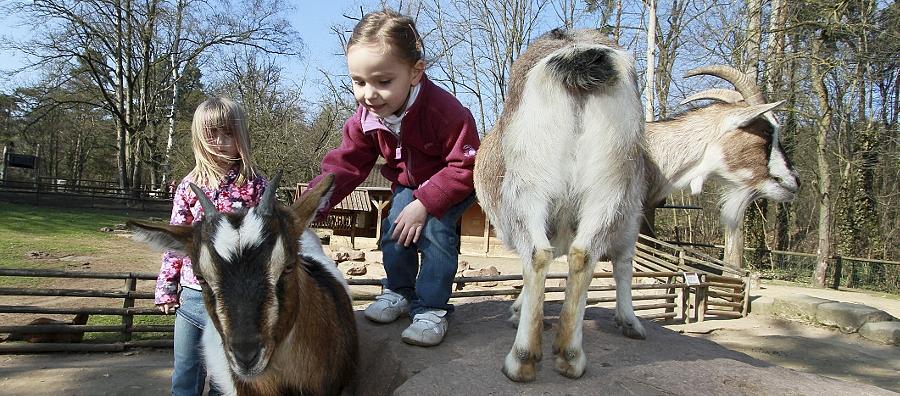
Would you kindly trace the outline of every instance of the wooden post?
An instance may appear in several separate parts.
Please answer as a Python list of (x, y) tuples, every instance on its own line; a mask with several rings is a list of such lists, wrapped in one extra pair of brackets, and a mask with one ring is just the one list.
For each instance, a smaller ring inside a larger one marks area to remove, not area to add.
[[(666, 283), (670, 285), (675, 283), (675, 276), (668, 276)], [(666, 289), (666, 294), (674, 294), (677, 290), (673, 287)], [(674, 305), (665, 309), (665, 313), (674, 313), (675, 310)], [(675, 297), (668, 297), (665, 302), (673, 304), (675, 303)]]
[(357, 220), (357, 213), (356, 211), (352, 211), (350, 216), (350, 228), (351, 248), (356, 250), (355, 245), (355, 240)]
[(9, 144), (4, 146), (3, 152), (2, 163), (2, 167), (0, 167), (0, 181), (5, 181), (7, 173), (8, 156), (11, 152), (11, 148)]
[(377, 200), (373, 200), (372, 202), (375, 206), (376, 210), (376, 218), (377, 216), (376, 225), (376, 249), (380, 251), (380, 246), (382, 234), (383, 211), (386, 206), (388, 202), (383, 200), (380, 196)]
[(707, 299), (708, 297), (707, 292), (708, 286), (698, 286), (698, 291), (696, 295), (697, 304), (695, 309), (698, 317), (698, 322), (704, 322), (707, 308)]
[(749, 311), (750, 295), (750, 290), (752, 281), (750, 277), (744, 277), (744, 286), (742, 306), (742, 317), (746, 317)]
[[(123, 305), (123, 308), (130, 308), (134, 307), (134, 301), (133, 294), (136, 290), (136, 278), (131, 274), (125, 281), (125, 285), (123, 290), (126, 294)], [(133, 315), (129, 313), (122, 316), (122, 323), (124, 327), (122, 334), (124, 341), (130, 341), (132, 337), (133, 319)]]
[(682, 319), (686, 325), (691, 322), (691, 318), (689, 314), (689, 306), (690, 302), (689, 298), (690, 292), (691, 287), (687, 286), (680, 289), (681, 297), (681, 313)]
[(832, 289), (838, 290), (839, 288), (842, 276), (842, 258), (839, 254), (833, 257), (835, 261), (834, 268), (834, 274), (832, 284)]

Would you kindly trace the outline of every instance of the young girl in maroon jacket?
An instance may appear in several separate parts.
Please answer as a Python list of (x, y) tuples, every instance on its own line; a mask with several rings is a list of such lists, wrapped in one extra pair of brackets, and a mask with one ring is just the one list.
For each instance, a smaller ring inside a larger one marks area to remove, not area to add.
[[(322, 163), (322, 172), (335, 174), (335, 187), (329, 208), (340, 202), (368, 176), (380, 154), (386, 161), (381, 172), (392, 184), (393, 197), (390, 212), (385, 221), (381, 244), (386, 275), (383, 292), (365, 311), (366, 318), (379, 323), (391, 323), (408, 312), (413, 322), (401, 335), (403, 341), (414, 345), (429, 346), (440, 344), (447, 331), (447, 313), (453, 309), (448, 302), (458, 261), (456, 224), (464, 211), (474, 201), (473, 168), (479, 140), (473, 116), (453, 95), (435, 85), (425, 76), (422, 43), (411, 18), (389, 11), (369, 13), (355, 27), (347, 45), (347, 61), (355, 98), (359, 103), (357, 111), (344, 125), (342, 145), (327, 154)], [(321, 179), (320, 175), (311, 182), (311, 187)], [(419, 266), (419, 251), (423, 256)]]

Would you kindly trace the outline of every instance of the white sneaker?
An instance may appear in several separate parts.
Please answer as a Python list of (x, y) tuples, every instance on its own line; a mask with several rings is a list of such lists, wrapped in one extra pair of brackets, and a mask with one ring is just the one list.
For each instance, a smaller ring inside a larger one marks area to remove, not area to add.
[(401, 295), (389, 289), (384, 288), (382, 294), (376, 297), (374, 302), (367, 307), (364, 312), (365, 317), (370, 320), (379, 323), (389, 323), (394, 321), (402, 315), (409, 311), (409, 301)]
[(441, 343), (448, 329), (448, 321), (445, 317), (448, 311), (437, 309), (422, 312), (414, 316), (412, 324), (403, 331), (400, 338), (406, 343), (419, 346), (433, 346)]

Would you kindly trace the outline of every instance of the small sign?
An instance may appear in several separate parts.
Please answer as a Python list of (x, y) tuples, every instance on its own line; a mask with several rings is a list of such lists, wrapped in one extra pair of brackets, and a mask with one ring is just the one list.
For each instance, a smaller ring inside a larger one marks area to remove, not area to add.
[(7, 159), (9, 167), (17, 167), (21, 168), (34, 169), (36, 165), (37, 161), (37, 157), (32, 155), (15, 154), (9, 153)]
[(700, 282), (699, 277), (697, 273), (689, 273), (685, 272), (683, 274), (685, 281), (686, 284), (690, 286), (695, 286), (700, 284)]

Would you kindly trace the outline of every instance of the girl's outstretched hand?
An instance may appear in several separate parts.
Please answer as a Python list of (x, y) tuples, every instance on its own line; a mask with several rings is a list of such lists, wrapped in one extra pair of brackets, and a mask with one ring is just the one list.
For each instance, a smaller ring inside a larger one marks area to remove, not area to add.
[(403, 244), (404, 247), (408, 247), (412, 243), (416, 243), (424, 231), (425, 223), (427, 219), (427, 211), (423, 204), (417, 198), (405, 207), (394, 222), (394, 229), (391, 235), (392, 239), (396, 240), (398, 244)]
[(163, 304), (157, 305), (157, 307), (160, 311), (165, 313), (166, 314), (170, 314), (170, 310), (173, 314), (178, 307), (179, 307), (179, 303), (165, 303), (167, 304)]

